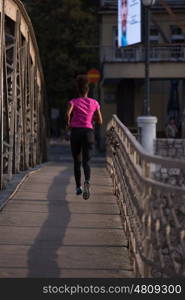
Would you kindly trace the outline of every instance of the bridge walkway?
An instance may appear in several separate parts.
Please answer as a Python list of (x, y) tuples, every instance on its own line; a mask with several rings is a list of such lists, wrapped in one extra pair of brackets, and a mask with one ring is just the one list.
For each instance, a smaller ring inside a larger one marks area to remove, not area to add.
[(80, 196), (75, 196), (75, 186), (73, 174), (73, 166), (68, 143), (64, 142), (61, 144), (51, 144), (49, 150), (50, 161), (42, 166), (41, 168), (30, 173), (17, 190), (14, 195), (6, 204), (0, 213), (0, 277), (5, 278), (9, 277), (14, 278), (22, 277), (75, 278), (125, 278), (134, 277), (128, 255), (127, 242), (123, 229), (117, 203), (112, 191), (112, 182), (107, 172), (105, 165), (105, 158), (96, 156), (92, 160), (92, 171), (91, 196), (89, 200), (85, 200)]

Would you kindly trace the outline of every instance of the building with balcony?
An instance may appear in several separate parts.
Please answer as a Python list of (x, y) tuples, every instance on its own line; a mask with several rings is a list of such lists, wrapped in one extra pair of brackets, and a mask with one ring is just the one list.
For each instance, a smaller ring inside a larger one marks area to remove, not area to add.
[[(117, 0), (102, 0), (99, 13), (101, 21), (100, 30), (100, 60), (102, 80), (101, 81), (101, 101), (104, 118), (104, 125), (103, 129), (103, 133), (112, 114), (116, 113), (123, 123), (132, 130), (137, 128), (136, 121), (137, 117), (143, 114), (145, 67), (144, 42), (122, 48), (118, 48), (117, 43)], [(151, 8), (150, 35), (150, 71), (151, 93), (151, 114), (157, 117), (158, 121), (157, 126), (157, 135), (160, 137), (165, 135), (165, 124), (170, 103), (176, 101), (176, 104), (171, 104), (178, 106), (179, 118), (181, 118), (184, 110), (185, 94), (185, 1), (179, 0), (173, 1), (157, 1), (155, 5)], [(173, 83), (175, 79), (176, 85), (176, 92), (173, 91)], [(142, 14), (142, 27), (144, 27), (144, 19)], [(177, 99), (172, 99), (174, 94)], [(141, 9), (143, 14), (144, 8)]]

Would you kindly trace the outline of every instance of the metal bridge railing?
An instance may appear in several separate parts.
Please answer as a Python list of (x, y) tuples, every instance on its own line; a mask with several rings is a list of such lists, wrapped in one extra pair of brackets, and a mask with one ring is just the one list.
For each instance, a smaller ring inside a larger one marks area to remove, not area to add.
[[(145, 60), (145, 52), (143, 47), (118, 48), (109, 46), (106, 46), (101, 48), (101, 60), (105, 62), (144, 62)], [(155, 62), (165, 61), (166, 62), (183, 61), (184, 63), (185, 59), (185, 47), (183, 44), (182, 46), (178, 45), (179, 46), (161, 46), (151, 47), (150, 54), (150, 61)]]
[(1, 0), (0, 3), (0, 91), (0, 189), (6, 186), (7, 181), (11, 179), (12, 175), (28, 168), (33, 167), (42, 162), (46, 159), (46, 136), (44, 90), (44, 81), (42, 69), (39, 56), (39, 53), (32, 25), (24, 7), (19, 0)]
[(133, 263), (134, 271), (137, 277), (177, 277), (185, 276), (185, 188), (163, 183), (155, 179), (155, 171), (159, 168), (171, 169), (175, 168), (183, 171), (185, 176), (185, 161), (173, 159), (164, 158), (147, 154), (136, 139), (124, 125), (120, 122), (118, 118), (114, 115), (107, 128), (107, 166), (113, 181), (114, 193), (117, 197), (118, 202), (122, 215), (125, 232), (127, 236), (131, 259)]
[[(183, 0), (166, 0), (165, 2), (172, 7), (178, 7), (183, 8), (185, 3), (185, 1)], [(101, 0), (101, 6), (113, 8), (115, 8), (116, 10), (117, 6), (117, 2), (119, 1), (115, 0)], [(156, 1), (155, 6), (154, 4), (154, 8), (162, 7), (161, 3), (159, 2), (161, 1)]]

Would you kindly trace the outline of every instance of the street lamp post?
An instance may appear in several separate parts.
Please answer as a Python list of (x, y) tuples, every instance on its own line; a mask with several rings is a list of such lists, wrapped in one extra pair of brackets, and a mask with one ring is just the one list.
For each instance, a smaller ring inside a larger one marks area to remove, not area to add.
[(145, 149), (147, 151), (151, 154), (155, 153), (154, 152), (154, 146), (153, 144), (156, 137), (156, 128), (157, 118), (153, 116), (151, 116), (150, 107), (150, 77), (149, 73), (150, 61), (150, 7), (155, 4), (155, 0), (142, 0), (142, 3), (145, 8), (145, 44), (144, 42), (145, 50), (145, 70), (144, 91), (143, 116), (138, 117), (137, 120), (138, 125), (140, 133), (140, 137), (141, 143)]
[(144, 107), (143, 109), (144, 115), (149, 116), (150, 114), (150, 81), (149, 74), (150, 56), (150, 7), (155, 4), (155, 0), (142, 0), (142, 2), (145, 8), (145, 83), (144, 102)]
[(145, 10), (145, 77), (144, 96), (144, 106), (143, 111), (146, 116), (150, 115), (150, 82), (149, 73), (150, 55), (150, 12), (149, 8), (146, 7)]

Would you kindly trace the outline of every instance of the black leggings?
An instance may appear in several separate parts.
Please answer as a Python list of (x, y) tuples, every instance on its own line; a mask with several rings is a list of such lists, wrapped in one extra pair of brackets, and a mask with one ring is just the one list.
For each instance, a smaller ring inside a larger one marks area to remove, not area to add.
[(89, 163), (92, 155), (93, 146), (94, 142), (94, 133), (93, 129), (87, 128), (73, 128), (72, 127), (70, 140), (71, 144), (71, 151), (73, 156), (74, 164), (74, 174), (77, 188), (81, 186), (81, 161), (83, 167), (85, 179), (87, 181), (91, 180), (90, 179), (91, 171)]

